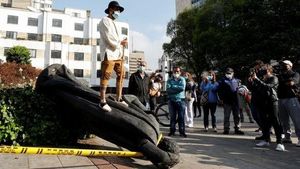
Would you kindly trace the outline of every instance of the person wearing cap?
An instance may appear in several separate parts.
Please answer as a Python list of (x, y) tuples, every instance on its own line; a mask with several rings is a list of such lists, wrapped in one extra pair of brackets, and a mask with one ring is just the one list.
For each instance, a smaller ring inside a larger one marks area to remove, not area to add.
[(124, 64), (124, 49), (128, 43), (126, 39), (121, 40), (121, 34), (117, 28), (118, 26), (115, 21), (119, 17), (120, 13), (124, 11), (124, 8), (116, 1), (111, 1), (108, 5), (107, 10), (106, 8), (105, 13), (109, 15), (102, 18), (99, 24), (100, 34), (101, 38), (100, 39), (100, 48), (101, 66), (100, 89), (100, 102), (99, 106), (106, 111), (111, 111), (110, 106), (106, 102), (106, 98), (105, 93), (113, 70), (117, 73), (116, 85), (116, 100), (127, 106), (128, 106), (122, 99), (122, 94), (123, 80), (125, 75)]
[(231, 67), (226, 69), (225, 77), (224, 77), (219, 81), (219, 85), (218, 92), (221, 103), (223, 103), (224, 113), (224, 130), (223, 134), (229, 134), (230, 126), (230, 115), (232, 111), (232, 113), (234, 118), (234, 122), (235, 134), (242, 135), (244, 134), (244, 132), (240, 130), (240, 117), (238, 104), (238, 100), (237, 91), (239, 84), (239, 80), (235, 78), (234, 77), (234, 71)]
[(278, 77), (279, 79), (278, 93), (279, 101), (279, 115), (283, 128), (284, 135), (284, 139), (283, 142), (288, 143), (292, 143), (291, 138), (291, 129), (289, 121), (289, 118), (291, 118), (294, 124), (295, 128), (296, 136), (298, 137), (298, 141), (296, 145), (300, 147), (300, 104), (295, 92), (300, 88), (296, 86), (299, 85), (300, 80), (299, 73), (296, 72), (292, 70), (293, 65), (291, 61), (287, 60), (285, 60), (280, 63), (281, 69), (281, 71)]
[(146, 62), (145, 61), (141, 61), (138, 63), (137, 70), (137, 71), (130, 76), (128, 87), (128, 93), (137, 96), (141, 103), (145, 106), (147, 106), (148, 103), (149, 105), (149, 87), (150, 79), (148, 75), (145, 71), (146, 66)]

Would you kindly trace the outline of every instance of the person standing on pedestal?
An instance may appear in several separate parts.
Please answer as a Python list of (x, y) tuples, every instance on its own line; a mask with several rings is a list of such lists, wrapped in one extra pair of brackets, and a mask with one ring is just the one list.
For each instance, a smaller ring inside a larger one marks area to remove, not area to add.
[(100, 102), (99, 106), (106, 111), (110, 112), (111, 110), (110, 106), (106, 102), (106, 98), (105, 98), (107, 86), (111, 76), (113, 70), (117, 73), (116, 86), (116, 101), (128, 106), (121, 98), (122, 94), (123, 80), (125, 75), (124, 64), (124, 49), (128, 43), (126, 38), (122, 40), (119, 32), (116, 25), (115, 20), (119, 17), (120, 13), (124, 11), (124, 8), (116, 1), (111, 1), (108, 6), (108, 7), (104, 12), (109, 15), (101, 19), (99, 26), (101, 38), (100, 39), (100, 45), (101, 67), (100, 90)]

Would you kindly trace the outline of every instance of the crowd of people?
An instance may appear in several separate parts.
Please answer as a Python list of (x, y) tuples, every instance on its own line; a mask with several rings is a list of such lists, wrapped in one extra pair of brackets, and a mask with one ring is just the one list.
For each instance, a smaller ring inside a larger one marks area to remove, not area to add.
[[(271, 139), (270, 135), (273, 127), (276, 137), (276, 150), (281, 151), (285, 150), (284, 143), (292, 143), (290, 120), (291, 119), (294, 125), (296, 135), (298, 138), (296, 145), (300, 147), (300, 122), (299, 83), (300, 79), (299, 74), (292, 69), (293, 65), (289, 60), (280, 61), (280, 69), (274, 74), (273, 67), (269, 64), (265, 64), (261, 61), (256, 61), (254, 67), (250, 69), (247, 79), (243, 82), (235, 77), (233, 68), (227, 68), (223, 74), (219, 73), (219, 80), (214, 70), (202, 71), (201, 80), (197, 82), (191, 73), (182, 71), (179, 67), (174, 67), (172, 72), (166, 84), (166, 88), (170, 117), (170, 127), (169, 136), (174, 136), (176, 132), (176, 125), (177, 123), (180, 136), (187, 137), (185, 130), (186, 127), (190, 128), (194, 128), (194, 118), (201, 117), (203, 111), (203, 123), (204, 132), (208, 132), (210, 127), (213, 132), (217, 132), (216, 117), (216, 111), (218, 106), (222, 107), (224, 115), (223, 126), (223, 134), (230, 134), (230, 116), (233, 115), (233, 124), (234, 134), (241, 135), (245, 135), (241, 128), (241, 123), (244, 122), (244, 111), (247, 115), (250, 123), (256, 122), (260, 131), (262, 132), (262, 136), (255, 137), (255, 140), (259, 140), (256, 146), (261, 147), (270, 145)], [(145, 72), (146, 62), (140, 62), (138, 66), (138, 70), (130, 76), (129, 85), (129, 94), (136, 95), (144, 106), (149, 106), (150, 111), (155, 111), (156, 105), (156, 98), (160, 96), (163, 77), (158, 73), (154, 73), (149, 76)]]
[(244, 122), (243, 110), (247, 114), (250, 123), (256, 122), (259, 128), (258, 130), (262, 131), (262, 136), (254, 138), (259, 141), (256, 146), (261, 147), (270, 145), (271, 139), (270, 135), (273, 127), (276, 137), (276, 151), (285, 151), (284, 143), (292, 143), (291, 136), (290, 118), (295, 126), (295, 133), (298, 138), (296, 146), (300, 147), (300, 126), (299, 79), (299, 73), (292, 70), (293, 66), (292, 62), (288, 60), (280, 61), (280, 67), (275, 74), (274, 69), (270, 64), (265, 64), (261, 61), (257, 61), (254, 66), (249, 71), (249, 75), (243, 84), (240, 79), (235, 78), (233, 68), (227, 68), (223, 76), (218, 80), (214, 70), (201, 72), (201, 82), (195, 82), (189, 72), (181, 72), (180, 67), (174, 67), (172, 75), (167, 83), (167, 92), (169, 100), (169, 109), (171, 117), (170, 124), (171, 124), (169, 136), (175, 135), (176, 127), (176, 122), (178, 122), (180, 136), (188, 137), (185, 132), (185, 127), (193, 127), (193, 118), (195, 118), (197, 113), (201, 116), (201, 106), (203, 111), (203, 116), (204, 132), (208, 132), (209, 128), (209, 117), (211, 117), (211, 127), (213, 132), (217, 132), (216, 119), (216, 110), (217, 106), (223, 107), (224, 118), (223, 129), (223, 134), (230, 134), (230, 116), (233, 115), (234, 127), (234, 134), (245, 135), (241, 128), (241, 122)]

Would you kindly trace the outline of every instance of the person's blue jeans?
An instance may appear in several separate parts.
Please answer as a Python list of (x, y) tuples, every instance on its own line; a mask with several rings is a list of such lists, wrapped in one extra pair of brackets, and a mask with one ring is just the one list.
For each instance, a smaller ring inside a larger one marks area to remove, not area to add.
[(185, 102), (184, 100), (174, 101), (169, 100), (168, 104), (169, 108), (170, 117), (170, 133), (175, 133), (176, 129), (176, 122), (178, 122), (179, 129), (179, 133), (181, 134), (185, 134), (185, 124), (184, 117), (186, 105), (185, 107)]

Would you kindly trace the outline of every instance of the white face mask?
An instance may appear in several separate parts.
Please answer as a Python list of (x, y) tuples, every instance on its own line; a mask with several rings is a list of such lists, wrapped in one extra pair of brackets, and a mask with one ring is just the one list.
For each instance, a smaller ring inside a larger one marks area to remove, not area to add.
[(139, 72), (144, 72), (145, 71), (145, 67), (143, 66), (139, 66), (138, 69)]
[(118, 18), (120, 15), (120, 11), (114, 11), (112, 15), (112, 16), (114, 19), (118, 19)]
[(226, 78), (231, 79), (233, 78), (233, 74), (226, 74), (226, 76), (225, 74)]
[(172, 75), (176, 78), (179, 78), (180, 76), (180, 74), (176, 73), (175, 73)]

